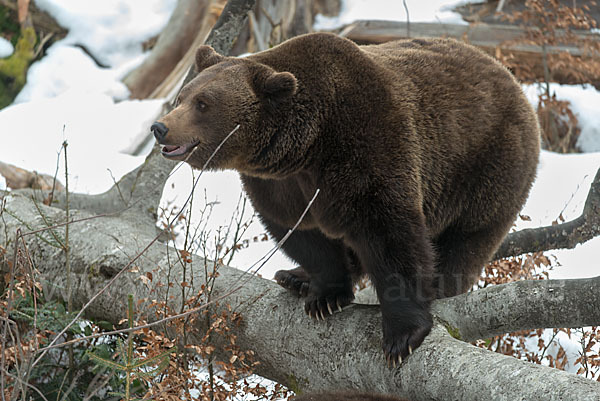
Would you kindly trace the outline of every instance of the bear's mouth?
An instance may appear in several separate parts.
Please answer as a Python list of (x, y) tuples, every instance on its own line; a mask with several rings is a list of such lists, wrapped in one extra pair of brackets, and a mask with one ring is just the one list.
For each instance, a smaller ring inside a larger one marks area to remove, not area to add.
[(163, 145), (161, 151), (162, 155), (168, 158), (180, 157), (187, 154), (193, 150), (199, 143), (198, 141), (192, 143), (183, 145)]

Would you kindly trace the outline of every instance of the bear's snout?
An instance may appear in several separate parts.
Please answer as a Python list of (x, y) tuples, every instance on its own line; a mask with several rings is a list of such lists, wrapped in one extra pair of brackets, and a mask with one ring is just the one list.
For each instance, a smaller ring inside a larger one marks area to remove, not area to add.
[(169, 129), (162, 123), (160, 122), (156, 122), (152, 124), (150, 129), (157, 141), (160, 142), (164, 139)]

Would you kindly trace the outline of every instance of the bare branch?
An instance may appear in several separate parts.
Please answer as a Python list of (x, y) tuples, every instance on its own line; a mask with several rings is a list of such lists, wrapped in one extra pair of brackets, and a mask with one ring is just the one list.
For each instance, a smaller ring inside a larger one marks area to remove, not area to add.
[(512, 233), (507, 236), (494, 256), (494, 259), (499, 259), (510, 256), (515, 256), (525, 253), (550, 250), (555, 249), (570, 249), (595, 237), (600, 235), (600, 169), (599, 169), (591, 185), (582, 215), (574, 220), (565, 223), (533, 229), (527, 229)]
[(432, 312), (459, 333), (461, 339), (468, 341), (487, 338), (497, 335), (515, 331), (542, 328), (572, 328), (598, 325), (600, 321), (600, 276), (588, 279), (521, 281), (501, 285), (493, 286), (432, 303)]

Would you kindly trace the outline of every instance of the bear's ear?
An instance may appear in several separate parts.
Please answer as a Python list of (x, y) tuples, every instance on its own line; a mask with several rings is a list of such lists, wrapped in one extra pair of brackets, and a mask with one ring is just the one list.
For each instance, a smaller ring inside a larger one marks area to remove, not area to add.
[(270, 97), (279, 99), (283, 99), (291, 96), (297, 91), (297, 81), (294, 75), (288, 72), (274, 72), (265, 79), (263, 89), (265, 94)]
[(216, 64), (225, 59), (225, 57), (219, 54), (210, 46), (206, 45), (201, 45), (198, 49), (195, 57), (196, 69), (198, 73), (211, 66)]

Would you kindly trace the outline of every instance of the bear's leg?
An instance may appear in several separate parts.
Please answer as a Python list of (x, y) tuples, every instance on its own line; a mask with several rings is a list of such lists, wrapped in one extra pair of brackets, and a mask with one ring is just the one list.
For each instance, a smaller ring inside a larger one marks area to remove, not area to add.
[(365, 213), (356, 220), (362, 223), (354, 226), (347, 243), (354, 249), (370, 278), (376, 290), (382, 313), (383, 349), (389, 364), (395, 366), (399, 363), (421, 344), (433, 325), (428, 306), (434, 297), (433, 281), (434, 275), (434, 254), (424, 216), (420, 210), (411, 210), (410, 205), (401, 207), (401, 199), (393, 203), (381, 202), (379, 198), (369, 198), (368, 207), (354, 208)]
[[(305, 310), (308, 315), (314, 318), (322, 318), (347, 305), (354, 299), (353, 288), (353, 281), (354, 275), (350, 268), (352, 256), (351, 251), (339, 240), (329, 239), (319, 230), (295, 230), (282, 246), (284, 253), (301, 265), (295, 269), (278, 271), (275, 275), (275, 280), (282, 286), (293, 291), (301, 296), (306, 296), (305, 305)], [(287, 234), (288, 230), (262, 218), (268, 230), (278, 241)]]
[(438, 256), (436, 267), (436, 277), (434, 282), (438, 298), (451, 297), (466, 292), (477, 282), (483, 267), (489, 260), (508, 231), (512, 223), (512, 218), (508, 223), (500, 222), (474, 232), (467, 232), (454, 228), (449, 228), (440, 235), (434, 241)]

